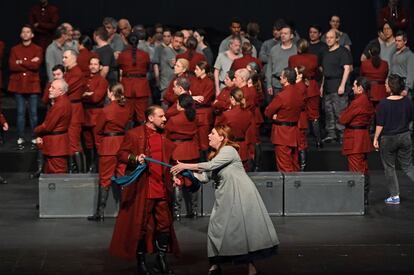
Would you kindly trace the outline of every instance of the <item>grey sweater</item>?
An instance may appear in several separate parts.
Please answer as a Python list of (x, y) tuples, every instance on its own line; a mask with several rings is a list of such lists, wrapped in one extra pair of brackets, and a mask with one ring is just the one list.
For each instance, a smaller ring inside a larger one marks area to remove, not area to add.
[(405, 49), (400, 52), (395, 52), (391, 58), (390, 71), (391, 74), (397, 74), (402, 77), (406, 78), (405, 82), (406, 84), (406, 89), (413, 89), (414, 79), (414, 54), (407, 46)]

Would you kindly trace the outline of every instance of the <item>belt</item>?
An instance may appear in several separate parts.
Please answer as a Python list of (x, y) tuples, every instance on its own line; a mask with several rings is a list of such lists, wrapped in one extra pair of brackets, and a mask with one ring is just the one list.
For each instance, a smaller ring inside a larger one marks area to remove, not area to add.
[(372, 86), (374, 84), (381, 85), (385, 84), (385, 80), (371, 80), (370, 82)]
[(120, 136), (124, 136), (125, 134), (125, 132), (104, 132), (102, 135), (106, 137)]
[(333, 80), (338, 79), (342, 79), (342, 75), (341, 77), (325, 77), (326, 80)]
[(44, 136), (53, 135), (60, 135), (65, 134), (68, 132), (66, 131), (47, 131), (49, 132), (45, 132)]
[(81, 103), (82, 101), (82, 99), (74, 99), (69, 101), (72, 103)]
[(180, 142), (191, 141), (194, 139), (192, 138), (188, 138), (184, 139), (171, 139), (171, 141), (176, 142)]
[(134, 73), (126, 73), (121, 75), (123, 76), (121, 77), (132, 78), (146, 78), (147, 75), (146, 74)]
[(346, 129), (359, 129), (364, 130), (368, 129), (369, 126), (367, 125), (345, 125)]
[(245, 141), (245, 138), (243, 137), (235, 137), (233, 140), (237, 142), (241, 142)]
[(297, 126), (298, 124), (298, 122), (293, 122), (283, 121), (279, 121), (275, 120), (274, 119), (273, 124), (280, 126)]
[(89, 109), (102, 108), (104, 107), (104, 102), (94, 103), (84, 102), (83, 105), (85, 109)]

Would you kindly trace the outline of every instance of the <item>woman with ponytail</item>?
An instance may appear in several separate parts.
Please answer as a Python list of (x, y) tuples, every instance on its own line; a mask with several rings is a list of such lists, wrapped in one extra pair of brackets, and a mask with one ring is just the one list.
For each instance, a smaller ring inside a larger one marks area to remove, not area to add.
[(99, 185), (98, 202), (95, 214), (87, 219), (91, 221), (100, 221), (104, 219), (104, 211), (109, 192), (109, 188), (111, 185), (111, 177), (115, 175), (122, 175), (123, 173), (124, 167), (117, 165), (117, 153), (123, 141), (126, 127), (131, 118), (131, 114), (129, 109), (126, 105), (126, 99), (124, 95), (124, 89), (121, 83), (116, 83), (108, 89), (107, 96), (110, 101), (108, 105), (103, 108), (102, 112), (98, 118), (95, 130), (98, 137), (97, 145), (99, 156)]
[(369, 97), (375, 108), (380, 101), (388, 96), (386, 92), (385, 81), (387, 77), (388, 73), (388, 63), (380, 58), (380, 46), (373, 44), (368, 48), (368, 50), (370, 57), (361, 63), (360, 72), (361, 76), (366, 77), (371, 83), (371, 89), (369, 93)]
[[(172, 159), (175, 161), (190, 162), (197, 162), (200, 156), (197, 135), (197, 124), (196, 111), (194, 108), (194, 102), (192, 96), (186, 93), (179, 95), (176, 106), (177, 110), (174, 115), (169, 118), (165, 127), (166, 137), (173, 142), (176, 146), (172, 154)], [(182, 190), (181, 185), (176, 187), (175, 186), (174, 217), (179, 221), (181, 214)], [(195, 193), (192, 201), (186, 204), (188, 207), (187, 212), (188, 216), (197, 217), (197, 193)], [(192, 184), (184, 179), (184, 189), (186, 188), (186, 184)]]
[(117, 61), (121, 72), (121, 83), (123, 84), (125, 91), (125, 96), (127, 99), (129, 108), (130, 108), (133, 115), (133, 118), (136, 122), (141, 123), (145, 120), (145, 111), (149, 104), (149, 99), (151, 92), (147, 76), (150, 64), (150, 58), (148, 53), (137, 48), (139, 41), (139, 37), (134, 33), (132, 33), (127, 37), (129, 45), (127, 49), (120, 54)]
[(199, 123), (198, 133), (199, 137), (200, 146), (204, 159), (202, 160), (206, 160), (207, 155), (207, 151), (209, 147), (208, 142), (208, 135), (211, 129), (214, 122), (213, 117), (213, 110), (212, 105), (215, 97), (214, 86), (214, 82), (211, 77), (210, 70), (207, 61), (200, 61), (196, 66), (194, 71), (196, 76), (191, 83), (191, 89), (190, 87), (191, 94), (195, 100), (195, 106)]
[(254, 115), (249, 111), (245, 109), (246, 104), (243, 92), (240, 88), (236, 88), (231, 91), (230, 96), (231, 107), (220, 116), (216, 119), (216, 125), (228, 125), (231, 129), (233, 133), (234, 137), (234, 141), (239, 145), (239, 154), (244, 166), (246, 171), (249, 171), (250, 169), (248, 161), (254, 159), (255, 135), (255, 130)]
[(215, 202), (210, 217), (207, 235), (207, 247), (210, 266), (208, 274), (222, 274), (220, 265), (227, 262), (248, 265), (248, 275), (259, 274), (253, 262), (276, 254), (279, 242), (272, 222), (259, 193), (255, 185), (244, 170), (242, 162), (237, 151), (239, 147), (229, 126), (216, 125), (209, 135), (209, 144), (213, 151), (209, 157), (209, 161), (200, 163), (179, 163), (170, 169), (173, 175), (179, 174), (182, 170), (187, 169), (199, 172), (206, 172), (204, 181), (211, 179), (215, 181)]
[(196, 38), (192, 36), (188, 38), (186, 43), (185, 46), (187, 50), (187, 51), (183, 53), (176, 56), (177, 59), (182, 58), (187, 59), (189, 62), (189, 72), (193, 73), (195, 69), (197, 64), (202, 61), (208, 62), (207, 61), (206, 57), (202, 54), (197, 52), (198, 42)]

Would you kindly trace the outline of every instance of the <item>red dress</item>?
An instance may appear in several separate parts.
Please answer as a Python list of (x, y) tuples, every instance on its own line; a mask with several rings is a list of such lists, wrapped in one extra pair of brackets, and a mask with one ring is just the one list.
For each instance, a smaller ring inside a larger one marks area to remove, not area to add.
[(86, 127), (83, 132), (84, 134), (84, 139), (86, 148), (90, 149), (95, 147), (95, 144), (97, 140), (96, 133), (94, 128), (97, 123), (97, 118), (102, 112), (104, 106), (104, 102), (108, 87), (108, 83), (106, 79), (99, 74), (89, 76), (86, 81), (86, 88), (85, 92), (93, 92), (93, 95), (83, 97), (82, 99), (84, 110), (85, 117), (83, 126)]
[(86, 88), (85, 79), (81, 70), (78, 65), (72, 68), (67, 70), (64, 75), (64, 78), (67, 83), (69, 87), (67, 94), (70, 100), (72, 107), (72, 117), (70, 125), (68, 132), (69, 133), (70, 153), (72, 155), (76, 152), (81, 152), (82, 148), (80, 140), (81, 138), (81, 127), (84, 122), (84, 111), (82, 103), (82, 96)]
[[(272, 101), (265, 110), (265, 115), (273, 121), (271, 140), (274, 145), (275, 143), (275, 150), (276, 162), (278, 170), (282, 172), (292, 172), (299, 171), (298, 157), (299, 131), (297, 124), (299, 120), (301, 112), (304, 106), (304, 102), (299, 100), (298, 101), (297, 91), (295, 85), (288, 85), (282, 89), (280, 93), (275, 96)], [(275, 114), (277, 115), (276, 121), (272, 118)]]
[(100, 184), (104, 187), (110, 186), (111, 182), (111, 177), (115, 175), (123, 175), (125, 168), (124, 164), (117, 165), (117, 154), (124, 139), (125, 132), (125, 128), (130, 119), (130, 111), (128, 107), (121, 106), (115, 101), (113, 101), (103, 108), (96, 120), (95, 132), (97, 136), (97, 146), (99, 157), (99, 170)]
[(375, 107), (380, 101), (388, 96), (385, 86), (385, 81), (387, 77), (388, 73), (388, 62), (381, 60), (380, 66), (376, 69), (369, 58), (361, 63), (360, 72), (361, 76), (365, 77), (371, 81), (371, 87), (369, 95), (369, 98), (373, 103)]
[(254, 115), (248, 110), (240, 108), (240, 105), (237, 105), (226, 111), (216, 120), (216, 125), (220, 124), (223, 125), (228, 125), (232, 130), (235, 140), (240, 147), (238, 152), (242, 161), (246, 161), (254, 158), (255, 132)]
[[(146, 231), (145, 238), (147, 246), (147, 252), (152, 253), (155, 251), (154, 242), (157, 224), (161, 223), (169, 225), (170, 243), (170, 247), (174, 253), (178, 253), (179, 249), (174, 230), (170, 211), (162, 212), (158, 218), (164, 221), (156, 221), (152, 215), (148, 215), (146, 208), (148, 201), (153, 201), (147, 196), (156, 190), (150, 190), (154, 186), (149, 182), (161, 176), (167, 194), (165, 200), (171, 208), (173, 187), (168, 169), (163, 167), (161, 171), (162, 175), (156, 175), (148, 171), (141, 175), (137, 181), (123, 189), (120, 207), (114, 230), (110, 247), (111, 254), (132, 261), (136, 259), (137, 244), (143, 238), (143, 231)], [(135, 166), (129, 163), (129, 155), (137, 156), (141, 154), (152, 156), (151, 149), (149, 145), (150, 130), (145, 124), (128, 131), (118, 153), (118, 158), (121, 163), (130, 164), (129, 169), (135, 169)], [(161, 134), (162, 153), (161, 160), (168, 163), (170, 161), (175, 145)]]
[(147, 76), (150, 64), (150, 58), (147, 52), (137, 49), (136, 52), (136, 62), (134, 66), (132, 52), (132, 48), (128, 48), (119, 55), (117, 62), (122, 72), (122, 76), (121, 83), (123, 84), (125, 92), (125, 97), (128, 99), (131, 110), (135, 115), (135, 120), (143, 122), (145, 119), (145, 111), (148, 106), (148, 102), (151, 92)]
[(199, 145), (201, 150), (208, 150), (209, 146), (208, 134), (209, 134), (214, 121), (213, 120), (213, 113), (212, 102), (213, 104), (215, 94), (214, 90), (214, 82), (208, 76), (202, 79), (198, 78), (192, 78), (191, 83), (190, 91), (192, 96), (203, 96), (204, 98), (203, 103), (195, 103), (196, 113), (197, 118), (199, 123), (198, 126), (198, 135)]
[[(355, 95), (355, 98), (347, 108), (340, 114), (339, 121), (342, 124), (346, 126), (343, 137), (342, 153), (348, 157), (348, 162), (349, 170), (367, 174), (368, 170), (368, 163), (365, 155), (373, 149), (368, 127), (374, 115), (375, 111), (366, 94)], [(356, 125), (361, 127), (364, 129), (354, 129)]]
[(39, 146), (46, 159), (44, 170), (45, 173), (67, 173), (67, 163), (66, 156), (69, 155), (69, 142), (68, 129), (70, 124), (72, 111), (71, 108), (71, 104), (67, 96), (64, 94), (54, 99), (54, 103), (48, 111), (43, 123), (34, 129), (35, 134), (43, 138), (43, 144)]

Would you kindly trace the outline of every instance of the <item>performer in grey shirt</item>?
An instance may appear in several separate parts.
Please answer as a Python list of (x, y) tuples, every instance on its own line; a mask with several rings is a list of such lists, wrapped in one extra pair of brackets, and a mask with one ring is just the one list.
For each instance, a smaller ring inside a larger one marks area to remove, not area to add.
[(403, 31), (398, 31), (395, 38), (396, 52), (392, 55), (390, 67), (390, 74), (396, 74), (400, 76), (405, 79), (405, 88), (402, 94), (404, 96), (409, 95), (411, 98), (412, 94), (414, 78), (414, 55), (407, 45), (407, 34)]
[[(230, 28), (231, 34), (223, 40), (220, 44), (219, 49), (219, 53), (221, 53), (227, 51), (229, 48), (230, 43), (233, 37), (237, 36), (241, 38), (241, 43), (248, 42), (250, 42), (247, 38), (240, 36), (241, 27), (241, 23), (237, 18), (233, 18), (231, 22)], [(253, 57), (257, 57), (257, 52), (254, 46), (252, 55)]]

